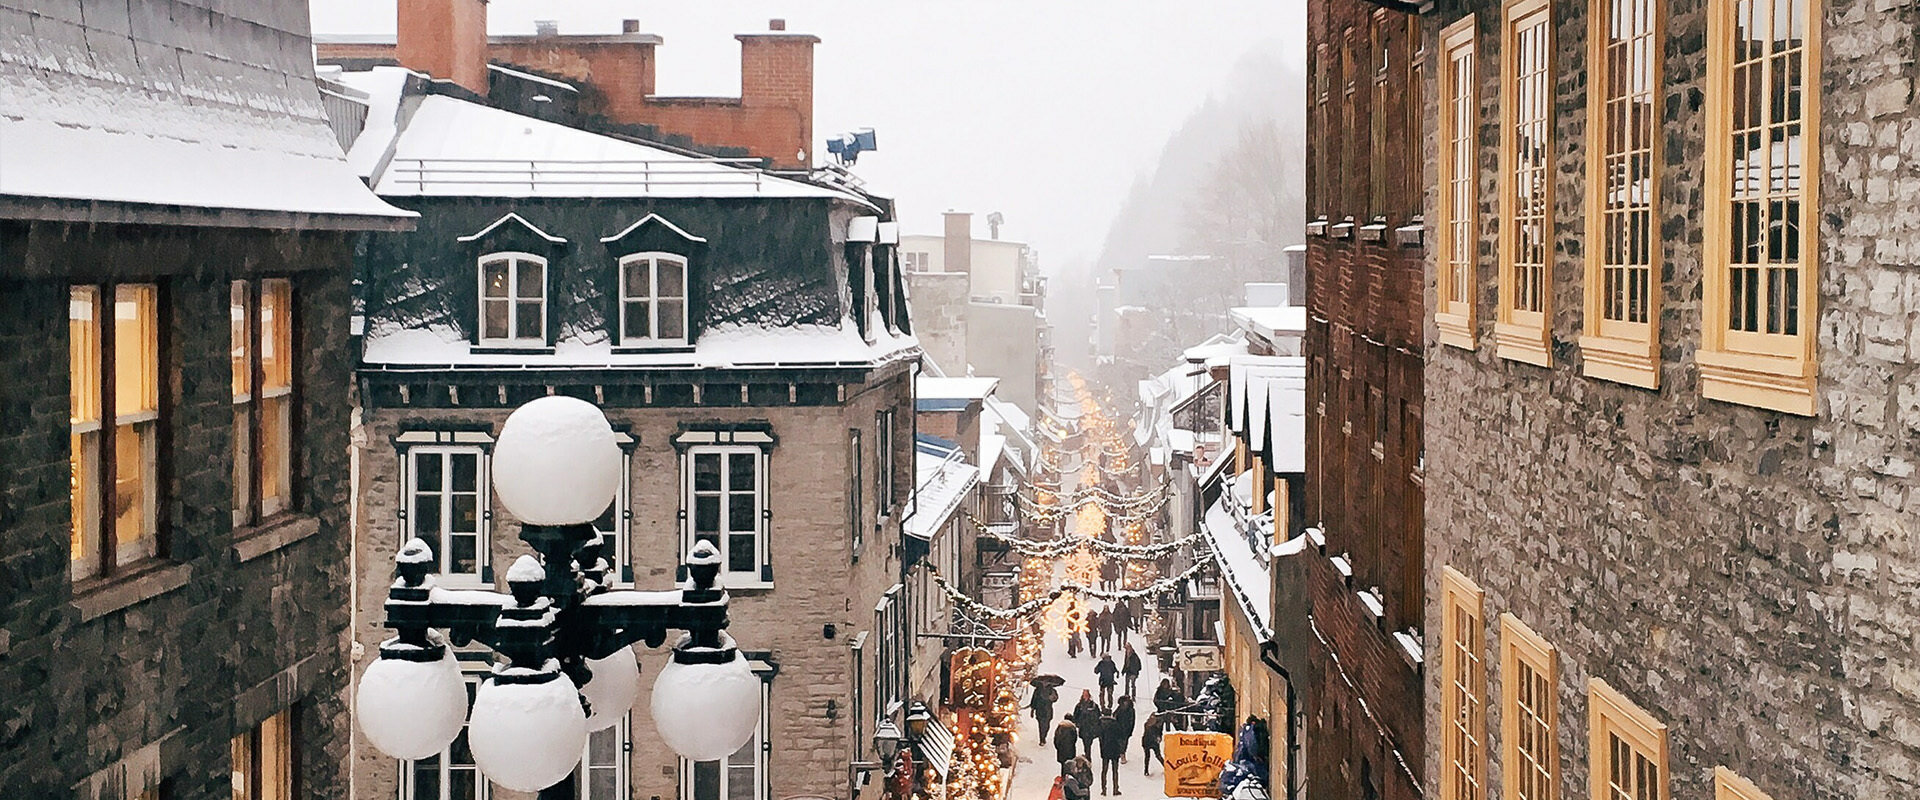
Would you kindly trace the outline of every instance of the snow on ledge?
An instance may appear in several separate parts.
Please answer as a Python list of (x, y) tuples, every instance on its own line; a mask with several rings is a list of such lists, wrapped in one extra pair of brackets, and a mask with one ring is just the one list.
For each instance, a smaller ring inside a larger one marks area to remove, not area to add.
[(913, 335), (880, 334), (869, 344), (848, 320), (836, 327), (815, 325), (776, 327), (728, 324), (709, 329), (697, 339), (691, 351), (618, 352), (609, 340), (584, 341), (576, 334), (557, 341), (551, 353), (474, 352), (474, 346), (457, 331), (445, 326), (418, 328), (372, 325), (366, 338), (362, 363), (395, 368), (516, 369), (726, 368), (859, 367), (871, 366), (917, 355), (920, 344)]

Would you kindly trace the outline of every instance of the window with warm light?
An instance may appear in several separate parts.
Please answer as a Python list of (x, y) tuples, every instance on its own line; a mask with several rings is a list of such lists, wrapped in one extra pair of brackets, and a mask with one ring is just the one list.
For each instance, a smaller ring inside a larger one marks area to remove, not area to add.
[(1511, 614), (1503, 614), (1501, 619), (1503, 700), (1502, 707), (1502, 736), (1504, 747), (1504, 800), (1555, 800), (1558, 796), (1557, 662), (1554, 648)]
[(1592, 64), (1588, 114), (1584, 331), (1581, 339), (1584, 374), (1647, 388), (1658, 387), (1660, 272), (1661, 243), (1655, 225), (1660, 192), (1660, 74), (1664, 5), (1654, 0), (1592, 0), (1589, 57)]
[(232, 759), (232, 787), (234, 800), (291, 800), (295, 795), (295, 777), (293, 771), (293, 750), (292, 709), (286, 709), (261, 722), (257, 727), (233, 738), (230, 747)]
[(233, 519), (236, 526), (251, 525), (292, 507), (294, 382), (295, 366), (292, 284), (282, 278), (256, 282), (234, 281), (230, 287), (232, 398), (234, 412)]
[(71, 288), (69, 312), (71, 573), (75, 579), (110, 576), (120, 568), (159, 554), (159, 465), (157, 449), (161, 424), (159, 344), (160, 340), (159, 291), (154, 285), (126, 284), (114, 286), (80, 286)]
[(1551, 134), (1553, 103), (1553, 48), (1548, 0), (1524, 0), (1506, 6), (1501, 29), (1500, 225), (1498, 254), (1499, 286), (1495, 331), (1498, 354), (1504, 358), (1545, 366), (1551, 363), (1550, 343), (1552, 287), (1552, 201)]
[(1715, 800), (1772, 800), (1771, 796), (1747, 779), (1722, 766), (1714, 769)]
[(1442, 573), (1442, 698), (1443, 748), (1441, 786), (1441, 800), (1483, 800), (1485, 796), (1486, 751), (1484, 706), (1486, 679), (1484, 659), (1483, 593), (1477, 585), (1449, 566)]
[(480, 343), (486, 344), (516, 346), (541, 345), (546, 342), (547, 318), (546, 260), (537, 256), (523, 253), (504, 253), (485, 256), (480, 260), (481, 306)]
[(1600, 679), (1589, 680), (1590, 747), (1589, 764), (1592, 800), (1666, 800), (1668, 776), (1666, 727)]
[(1438, 239), (1436, 251), (1438, 280), (1435, 321), (1441, 343), (1470, 350), (1475, 347), (1475, 306), (1478, 241), (1478, 170), (1476, 139), (1478, 123), (1474, 17), (1469, 16), (1448, 27), (1440, 37), (1440, 58), (1437, 75), (1440, 82), (1437, 161), (1438, 187), (1434, 230)]
[(682, 257), (661, 253), (642, 253), (621, 258), (621, 301), (620, 305), (621, 341), (622, 345), (682, 345), (688, 342), (687, 261)]
[(1708, 3), (1707, 129), (1702, 343), (1696, 355), (1705, 397), (1803, 415), (1814, 414), (1817, 194), (1819, 167), (1819, 15), (1809, 0), (1716, 0)]

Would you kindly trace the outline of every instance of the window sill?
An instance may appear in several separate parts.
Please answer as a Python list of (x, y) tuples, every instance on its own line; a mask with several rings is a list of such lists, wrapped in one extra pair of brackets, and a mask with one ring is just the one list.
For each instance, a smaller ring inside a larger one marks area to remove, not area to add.
[(720, 576), (719, 583), (730, 593), (735, 593), (750, 596), (770, 593), (774, 587), (774, 583), (770, 581), (752, 580), (731, 580), (724, 576)]
[(1652, 344), (1645, 341), (1588, 335), (1579, 339), (1583, 360), (1582, 371), (1585, 376), (1653, 390), (1659, 389), (1659, 368), (1658, 357)]
[(555, 353), (554, 347), (541, 343), (518, 345), (499, 342), (483, 342), (470, 347), (470, 353), (478, 355), (550, 355)]
[(1435, 315), (1435, 323), (1439, 333), (1439, 340), (1441, 344), (1469, 351), (1476, 350), (1476, 342), (1471, 321), (1462, 315), (1440, 313)]
[(315, 516), (287, 514), (256, 527), (235, 529), (235, 542), (229, 548), (237, 563), (243, 563), (276, 551), (317, 534), (320, 528), (319, 521)]
[(667, 354), (690, 353), (695, 352), (696, 348), (691, 344), (683, 342), (674, 342), (656, 345), (632, 344), (623, 344), (613, 348), (612, 352), (616, 354)]
[(1817, 378), (1810, 362), (1795, 359), (1708, 350), (1696, 350), (1696, 361), (1700, 370), (1702, 395), (1710, 399), (1803, 416), (1814, 416), (1816, 412), (1815, 394)]
[(126, 574), (105, 578), (89, 579), (75, 584), (73, 597), (70, 604), (78, 615), (78, 621), (84, 623), (160, 596), (183, 586), (191, 578), (191, 569), (189, 565), (154, 559), (137, 565)]
[(1495, 323), (1496, 353), (1500, 358), (1551, 368), (1552, 361), (1545, 331), (1539, 328), (1524, 327), (1507, 323)]

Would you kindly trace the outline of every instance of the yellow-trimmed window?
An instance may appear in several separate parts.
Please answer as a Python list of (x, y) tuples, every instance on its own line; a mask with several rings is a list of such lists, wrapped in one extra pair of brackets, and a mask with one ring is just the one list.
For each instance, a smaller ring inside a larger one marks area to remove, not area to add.
[(1503, 701), (1502, 710), (1502, 735), (1504, 750), (1505, 800), (1554, 800), (1558, 797), (1557, 708), (1557, 662), (1554, 648), (1510, 613), (1501, 616)]
[(160, 425), (159, 288), (150, 284), (123, 284), (114, 286), (77, 286), (70, 289), (69, 326), (70, 367), (71, 575), (75, 580), (112, 575), (121, 567), (159, 554), (160, 485), (157, 446)]
[(1697, 358), (1705, 397), (1803, 415), (1813, 415), (1816, 365), (1814, 360), (1819, 96), (1819, 75), (1819, 16), (1810, 0), (1712, 0), (1708, 5), (1707, 163), (1702, 343)]
[(1755, 784), (1722, 766), (1714, 769), (1715, 800), (1772, 800), (1771, 796), (1759, 789)]
[(1471, 350), (1475, 347), (1476, 256), (1478, 249), (1477, 137), (1478, 121), (1474, 17), (1468, 16), (1447, 27), (1441, 34), (1441, 55), (1437, 75), (1440, 83), (1437, 163), (1439, 191), (1436, 200), (1435, 232), (1438, 238), (1435, 321), (1441, 343)]
[(1586, 375), (1648, 388), (1658, 387), (1660, 240), (1656, 230), (1660, 171), (1660, 83), (1664, 4), (1655, 0), (1591, 0), (1590, 69), (1587, 164), (1585, 306), (1582, 346)]
[(1552, 205), (1551, 132), (1553, 101), (1553, 52), (1549, 3), (1545, 0), (1522, 0), (1506, 7), (1501, 26), (1501, 95), (1499, 277), (1498, 305), (1495, 329), (1497, 352), (1501, 357), (1544, 366), (1551, 364), (1550, 344), (1552, 285)]
[(1442, 683), (1443, 744), (1441, 800), (1482, 800), (1485, 796), (1486, 753), (1485, 736), (1485, 684), (1483, 608), (1485, 595), (1476, 584), (1449, 566), (1442, 571)]
[(1589, 682), (1590, 738), (1590, 785), (1592, 800), (1666, 800), (1668, 780), (1667, 728), (1602, 680), (1594, 677)]

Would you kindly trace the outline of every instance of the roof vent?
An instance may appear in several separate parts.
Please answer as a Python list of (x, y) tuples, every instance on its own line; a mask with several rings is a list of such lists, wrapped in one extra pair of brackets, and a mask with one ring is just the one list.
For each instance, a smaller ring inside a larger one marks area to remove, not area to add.
[(786, 30), (786, 23), (785, 19), (775, 18), (769, 20), (769, 30), (778, 32)]
[(537, 37), (542, 38), (551, 38), (559, 36), (559, 28), (557, 20), (535, 20), (535, 32)]

